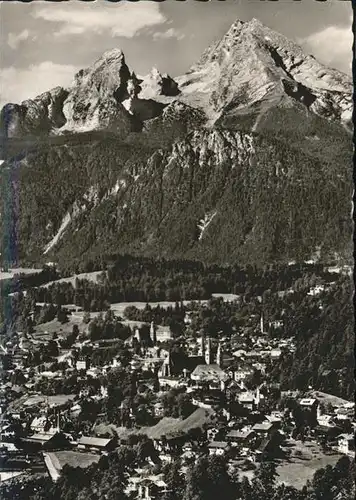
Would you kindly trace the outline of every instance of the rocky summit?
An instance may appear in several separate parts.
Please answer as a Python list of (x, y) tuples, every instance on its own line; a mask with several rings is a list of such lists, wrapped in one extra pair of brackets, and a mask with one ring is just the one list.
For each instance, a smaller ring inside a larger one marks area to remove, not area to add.
[(307, 110), (325, 118), (339, 121), (351, 127), (352, 109), (352, 85), (350, 79), (338, 71), (325, 67), (312, 56), (304, 54), (299, 46), (253, 19), (249, 22), (236, 21), (222, 39), (208, 48), (197, 63), (185, 74), (174, 79), (167, 75), (162, 75), (155, 67), (147, 76), (138, 78), (127, 66), (124, 55), (120, 49), (109, 50), (90, 67), (79, 71), (74, 77), (73, 83), (69, 89), (57, 88), (18, 105), (8, 104), (2, 109), (2, 129), (9, 138), (31, 135), (98, 130), (110, 130), (121, 136), (127, 135), (130, 131), (142, 128), (142, 123), (160, 115), (167, 104), (178, 100), (204, 112), (211, 126), (233, 116), (255, 115), (253, 126), (256, 131), (264, 114), (272, 107), (290, 107), (299, 103)]
[(0, 173), (5, 203), (2, 211), (3, 248), (16, 248), (18, 259), (30, 256), (36, 261), (49, 257), (68, 260), (104, 252), (124, 252), (160, 256), (189, 257), (211, 262), (239, 261), (261, 263), (277, 260), (307, 259), (317, 251), (320, 258), (349, 258), (351, 237), (351, 171), (348, 167), (352, 153), (351, 129), (352, 87), (349, 77), (320, 63), (287, 38), (253, 20), (247, 23), (236, 21), (223, 38), (208, 48), (194, 66), (182, 76), (172, 78), (155, 68), (146, 76), (137, 75), (129, 66), (122, 51), (115, 49), (106, 52), (90, 67), (77, 72), (69, 89), (58, 87), (22, 104), (6, 104), (1, 113), (3, 162)]
[(205, 109), (215, 120), (231, 113), (232, 108), (237, 115), (247, 114), (252, 106), (259, 107), (262, 113), (272, 106), (291, 106), (296, 103), (300, 103), (307, 109), (325, 118), (338, 120), (344, 123), (350, 123), (352, 112), (352, 86), (350, 78), (338, 71), (325, 67), (312, 56), (304, 54), (300, 47), (283, 36), (262, 25), (257, 19), (247, 22), (236, 21), (223, 38), (208, 48), (197, 63), (189, 72), (178, 79), (185, 101), (195, 103)]

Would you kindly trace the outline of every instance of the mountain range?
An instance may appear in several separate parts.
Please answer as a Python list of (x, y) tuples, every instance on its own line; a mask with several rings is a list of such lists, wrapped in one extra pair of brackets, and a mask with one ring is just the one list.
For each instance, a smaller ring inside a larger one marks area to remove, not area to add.
[(128, 65), (120, 49), (107, 51), (90, 67), (77, 72), (69, 88), (58, 87), (20, 104), (6, 104), (1, 112), (1, 152), (3, 160), (0, 170), (3, 205), (1, 209), (2, 237), (2, 258), (7, 261), (78, 260), (106, 252), (127, 253), (161, 257), (190, 258), (219, 263), (240, 262), (258, 264), (299, 259), (349, 259), (351, 255), (352, 139), (352, 83), (349, 77), (318, 62), (313, 56), (304, 54), (298, 45), (254, 20), (247, 22), (236, 21), (223, 38), (208, 48), (194, 66), (181, 76), (173, 78), (155, 68), (146, 76), (137, 75)]

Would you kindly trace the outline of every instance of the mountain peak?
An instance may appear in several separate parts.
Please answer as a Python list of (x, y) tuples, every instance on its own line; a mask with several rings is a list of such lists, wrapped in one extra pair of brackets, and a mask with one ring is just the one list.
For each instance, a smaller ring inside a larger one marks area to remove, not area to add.
[(48, 91), (34, 99), (25, 101), (21, 105), (5, 106), (2, 115), (2, 122), (6, 133), (12, 136), (43, 133), (105, 129), (129, 131), (131, 119), (127, 111), (129, 102), (131, 110), (135, 98), (136, 108), (147, 107), (161, 110), (163, 106), (156, 106), (157, 102), (166, 106), (176, 99), (206, 115), (208, 125), (223, 123), (224, 116), (233, 115), (235, 122), (239, 122), (242, 115), (256, 115), (259, 124), (259, 114), (276, 107), (297, 107), (314, 113), (328, 119), (350, 124), (352, 113), (352, 80), (345, 75), (318, 62), (314, 57), (304, 53), (299, 45), (264, 25), (256, 18), (246, 22), (237, 19), (223, 37), (208, 48), (194, 66), (185, 74), (174, 80), (154, 67), (146, 77), (139, 78), (128, 68), (123, 51), (119, 48), (113, 48), (106, 51), (90, 66), (77, 72), (70, 88)]
[(125, 60), (125, 57), (123, 51), (119, 48), (112, 48), (114, 49), (109, 49), (104, 52), (97, 60), (94, 64), (94, 66), (99, 63), (106, 62), (114, 60)]
[(319, 62), (313, 57), (305, 53), (298, 44), (264, 25), (257, 18), (247, 22), (236, 20), (224, 36), (208, 48), (189, 72), (177, 80), (187, 103), (196, 105), (205, 110), (213, 123), (228, 108), (234, 107), (238, 114), (248, 107), (257, 103), (264, 103), (262, 107), (281, 105), (291, 106), (297, 101), (309, 110), (326, 118), (349, 122), (352, 114), (352, 88), (351, 79), (339, 71), (327, 67)]

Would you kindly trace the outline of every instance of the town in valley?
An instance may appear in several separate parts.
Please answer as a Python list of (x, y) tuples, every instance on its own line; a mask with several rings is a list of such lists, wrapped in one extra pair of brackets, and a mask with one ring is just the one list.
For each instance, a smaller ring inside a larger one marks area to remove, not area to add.
[[(327, 267), (311, 262), (265, 269), (234, 270), (241, 277), (230, 293), (209, 293), (209, 287), (225, 288), (223, 275), (212, 275), (213, 270), (197, 271), (196, 281), (202, 280), (200, 292), (193, 288), (194, 264), (181, 263), (182, 271), (164, 282), (165, 264), (159, 272), (147, 273), (134, 291), (129, 281), (123, 290), (127, 297), (161, 294), (162, 301), (128, 301), (100, 304), (100, 289), (109, 289), (114, 270), (94, 271), (63, 278), (53, 262), (39, 269), (2, 272), (2, 284), (12, 305), (12, 323), (1, 341), (2, 380), (1, 385), (1, 483), (4, 490), (10, 479), (20, 485), (25, 481), (46, 481), (66, 489), (71, 482), (69, 470), (73, 470), (75, 485), (93, 489), (85, 473), (108, 467), (108, 459), (121, 464), (120, 481), (111, 493), (100, 482), (98, 498), (177, 498), (176, 484), (188, 490), (199, 463), (214, 467), (215, 459), (230, 477), (252, 481), (264, 472), (275, 485), (285, 484), (299, 492), (318, 485), (314, 474), (321, 468), (328, 472), (353, 457), (355, 425), (352, 378), (348, 382), (339, 359), (326, 358), (319, 368), (302, 366), (303, 349), (314, 350), (309, 361), (316, 364), (324, 344), (318, 328), (331, 330), (331, 342), (349, 320), (342, 304), (335, 318), (331, 298), (336, 294), (350, 294), (350, 269), (346, 267)], [(119, 258), (115, 279), (133, 266), (132, 259)], [(301, 333), (303, 325), (313, 339), (313, 343)], [(75, 303), (66, 303), (65, 297), (71, 297), (75, 294)], [(308, 310), (316, 323), (305, 326), (309, 319)]]

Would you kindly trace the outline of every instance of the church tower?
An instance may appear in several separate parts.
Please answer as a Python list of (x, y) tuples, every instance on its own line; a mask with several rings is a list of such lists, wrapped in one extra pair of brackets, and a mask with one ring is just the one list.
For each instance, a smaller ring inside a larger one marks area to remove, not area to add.
[(157, 336), (156, 331), (157, 333), (156, 327), (153, 321), (152, 320), (150, 327), (150, 337), (152, 345), (155, 346), (157, 342)]
[(167, 357), (164, 361), (162, 368), (162, 376), (165, 377), (171, 377), (172, 375), (172, 365), (171, 354), (170, 350)]
[(200, 340), (200, 344), (199, 355), (200, 355), (205, 358), (205, 336), (203, 331), (201, 334)]
[(261, 312), (260, 325), (260, 331), (263, 336), (265, 334), (264, 327), (264, 318), (263, 311)]
[(207, 339), (206, 345), (205, 358), (206, 365), (207, 364), (212, 364), (212, 355), (211, 344), (211, 340), (209, 336)]
[(139, 342), (137, 343), (141, 343), (141, 335), (140, 331), (138, 327), (136, 327), (135, 331), (135, 335), (134, 335), (136, 339)]
[(218, 346), (218, 347), (216, 355), (216, 364), (221, 367), (222, 365), (222, 351), (221, 344), (219, 341)]

